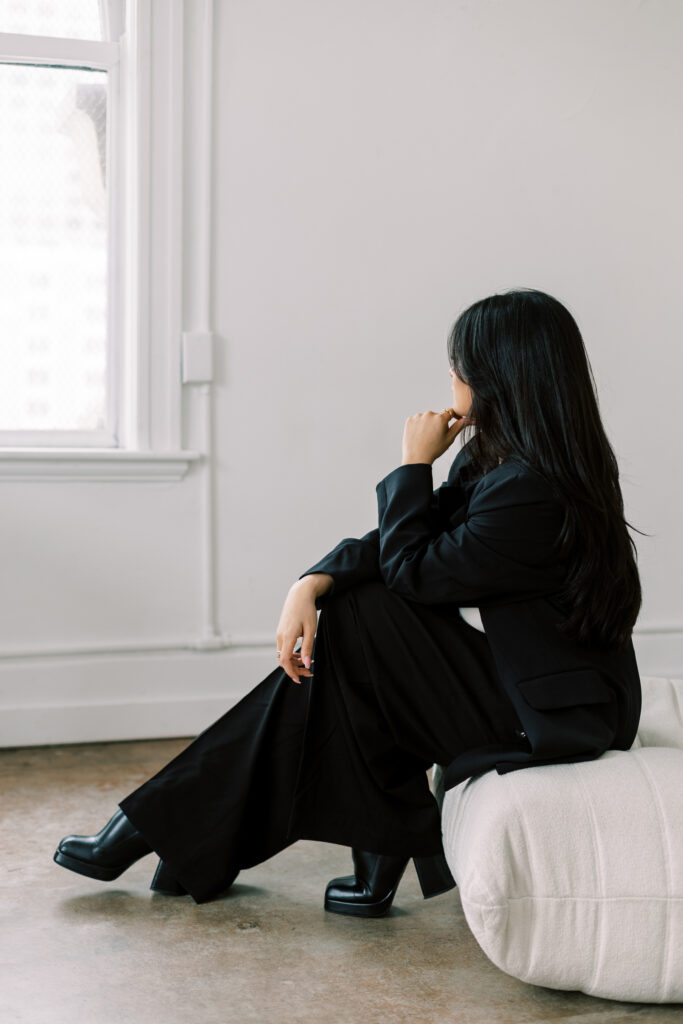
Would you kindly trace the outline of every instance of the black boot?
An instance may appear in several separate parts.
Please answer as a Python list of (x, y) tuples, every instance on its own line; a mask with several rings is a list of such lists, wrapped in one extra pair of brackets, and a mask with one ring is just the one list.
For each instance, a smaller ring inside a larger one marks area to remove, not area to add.
[[(371, 853), (353, 848), (351, 852), (355, 872), (329, 882), (325, 894), (325, 909), (338, 913), (350, 913), (362, 918), (378, 918), (389, 910), (405, 868), (411, 858), (394, 856), (382, 853)], [(423, 897), (427, 899), (455, 888), (457, 884), (442, 853), (424, 857), (413, 857)]]
[[(334, 878), (326, 886), (324, 908), (333, 912), (366, 917), (380, 916), (388, 912), (410, 857), (370, 853), (352, 848), (355, 875)], [(442, 854), (433, 856), (413, 858), (424, 898), (437, 895), (456, 886), (455, 882)]]
[(189, 892), (173, 877), (164, 861), (160, 859), (149, 889), (168, 895), (185, 895)]
[(151, 847), (119, 808), (105, 826), (94, 836), (68, 835), (61, 840), (53, 858), (56, 863), (76, 872), (96, 879), (108, 881), (116, 878), (140, 858), (153, 851)]
[(375, 854), (352, 848), (352, 853), (355, 875), (345, 876), (332, 879), (327, 885), (325, 893), (324, 908), (332, 912), (367, 917), (381, 916), (389, 911), (395, 894), (410, 857)]

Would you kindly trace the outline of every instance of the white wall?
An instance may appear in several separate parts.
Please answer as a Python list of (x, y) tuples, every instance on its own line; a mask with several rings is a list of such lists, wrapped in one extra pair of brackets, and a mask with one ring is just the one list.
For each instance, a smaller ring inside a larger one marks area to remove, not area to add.
[[(0, 590), (0, 743), (7, 745), (196, 734), (276, 666), (274, 632), (290, 582), (342, 538), (376, 526), (375, 483), (401, 462), (401, 435), (407, 415), (451, 402), (445, 337), (458, 312), (478, 298), (519, 285), (545, 289), (567, 305), (580, 325), (596, 376), (606, 428), (620, 461), (627, 520), (653, 537), (635, 534), (645, 598), (634, 640), (642, 674), (683, 675), (683, 603), (676, 583), (683, 566), (680, 530), (679, 420), (682, 137), (679, 110), (683, 71), (679, 58), (683, 5), (671, 0), (641, 4), (627, 0), (344, 0), (215, 0), (213, 329), (216, 333), (216, 570), (220, 630), (234, 645), (210, 653), (181, 648), (198, 628), (198, 468), (177, 484), (3, 483), (5, 585)], [(128, 652), (82, 654), (91, 644), (130, 641)], [(445, 478), (455, 447), (434, 466), (434, 486)], [(188, 47), (194, 43), (192, 4), (187, 3)], [(193, 62), (186, 60), (188, 94), (193, 90)], [(187, 401), (187, 436), (192, 435), (193, 402)], [(143, 650), (164, 637), (170, 649)], [(31, 645), (52, 654), (28, 658)]]

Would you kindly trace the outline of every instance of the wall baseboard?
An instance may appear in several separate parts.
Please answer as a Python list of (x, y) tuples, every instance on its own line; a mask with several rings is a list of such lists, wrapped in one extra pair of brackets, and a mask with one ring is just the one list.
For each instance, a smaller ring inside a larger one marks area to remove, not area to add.
[(0, 730), (0, 748), (167, 738), (194, 737), (238, 702), (242, 694), (227, 695), (223, 698), (209, 697), (196, 697), (184, 700), (168, 700), (161, 697), (154, 701), (69, 705), (41, 705), (3, 708)]
[(142, 653), (101, 657), (83, 656), (0, 665), (0, 747), (12, 747), (195, 736), (227, 711), (278, 666), (271, 652), (232, 649), (204, 652)]
[(683, 678), (683, 627), (665, 626), (660, 629), (653, 626), (634, 631), (633, 644), (639, 669), (641, 676), (652, 676), (670, 678)]

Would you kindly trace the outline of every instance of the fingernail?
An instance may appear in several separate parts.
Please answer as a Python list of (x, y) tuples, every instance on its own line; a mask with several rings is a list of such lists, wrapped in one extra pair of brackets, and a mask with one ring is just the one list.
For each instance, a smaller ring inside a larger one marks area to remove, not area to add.
[(305, 656), (304, 659), (304, 663), (307, 669), (310, 669), (311, 660), (310, 656)]

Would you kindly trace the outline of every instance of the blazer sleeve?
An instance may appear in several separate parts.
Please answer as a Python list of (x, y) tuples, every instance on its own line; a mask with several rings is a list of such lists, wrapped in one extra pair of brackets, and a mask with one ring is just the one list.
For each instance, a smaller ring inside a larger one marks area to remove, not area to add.
[(400, 465), (377, 484), (379, 531), (379, 570), (389, 589), (417, 602), (427, 604), (448, 603), (477, 606), (487, 602), (508, 602), (547, 595), (562, 587), (565, 567), (556, 555), (556, 542), (563, 519), (563, 508), (544, 479), (532, 469), (518, 464), (500, 466), (477, 481), (466, 509), (452, 516), (450, 527), (435, 537), (430, 536), (428, 512), (432, 493), (432, 466), (428, 463)]
[[(379, 563), (380, 547), (380, 530), (376, 527), (359, 538), (350, 537), (342, 538), (335, 547), (304, 572), (298, 578), (314, 573), (327, 573), (333, 577), (332, 587), (327, 593), (316, 598), (316, 608), (320, 609), (332, 593), (339, 593), (361, 582), (371, 580), (383, 581)], [(449, 525), (451, 515), (460, 508), (464, 508), (467, 498), (466, 487), (461, 478), (467, 455), (463, 444), (451, 465), (447, 479), (439, 488), (432, 490), (431, 466), (428, 501), (423, 509), (423, 521), (430, 536), (435, 536)]]

